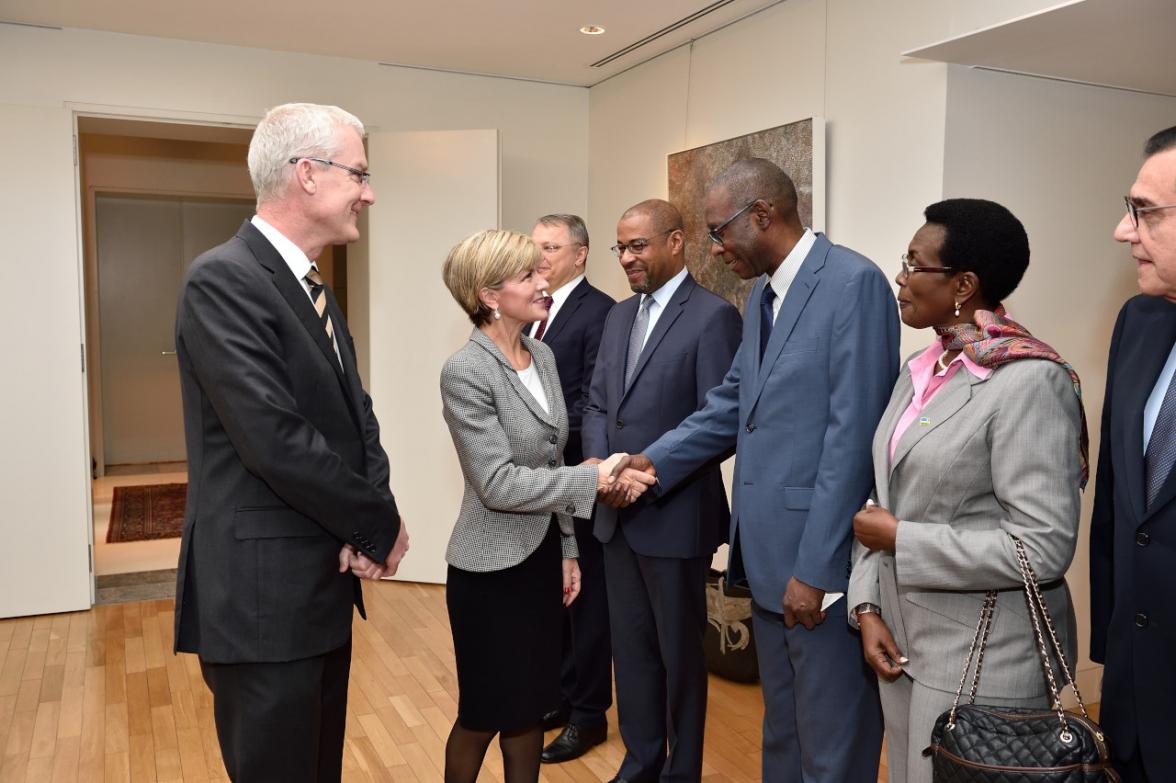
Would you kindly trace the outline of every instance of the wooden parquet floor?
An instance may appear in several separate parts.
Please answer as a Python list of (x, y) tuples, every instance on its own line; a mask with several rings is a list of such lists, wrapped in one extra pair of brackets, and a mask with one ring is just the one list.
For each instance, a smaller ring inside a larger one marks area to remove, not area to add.
[[(203, 682), (195, 655), (172, 655), (172, 600), (98, 606), (87, 612), (0, 621), (0, 783), (227, 781), (215, 736), (211, 696)], [(442, 782), (444, 742), (456, 713), (457, 684), (442, 586), (388, 582), (364, 585), (370, 621), (356, 621), (344, 768), (344, 781)], [(707, 783), (735, 783), (759, 780), (761, 700), (758, 686), (735, 684), (711, 677), (703, 780)], [(592, 783), (610, 780), (619, 767), (624, 748), (617, 733), (614, 707), (608, 741), (577, 761), (542, 768), (545, 783)], [(479, 783), (499, 782), (503, 763), (493, 742)]]

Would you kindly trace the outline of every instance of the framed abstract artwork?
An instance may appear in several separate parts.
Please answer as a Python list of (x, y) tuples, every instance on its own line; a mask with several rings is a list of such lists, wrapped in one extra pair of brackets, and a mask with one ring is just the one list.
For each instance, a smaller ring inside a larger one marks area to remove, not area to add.
[(691, 273), (699, 283), (730, 301), (742, 311), (747, 296), (754, 281), (743, 281), (727, 269), (721, 258), (712, 256), (703, 211), (703, 198), (710, 182), (736, 160), (752, 157), (765, 158), (777, 164), (792, 178), (798, 193), (798, 210), (802, 223), (816, 231), (824, 231), (825, 213), (825, 122), (818, 117), (803, 120), (668, 155), (668, 198), (682, 213), (685, 225), (687, 265)]

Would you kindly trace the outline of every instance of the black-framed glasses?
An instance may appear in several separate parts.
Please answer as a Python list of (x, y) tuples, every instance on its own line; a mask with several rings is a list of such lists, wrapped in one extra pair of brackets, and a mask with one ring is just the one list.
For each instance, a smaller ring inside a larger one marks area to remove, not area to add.
[(639, 256), (649, 247), (652, 238), (658, 237), (669, 234), (679, 229), (675, 227), (658, 233), (650, 238), (636, 238), (627, 243), (619, 243), (609, 248), (619, 259), (627, 251), (635, 256)]
[(736, 219), (752, 207), (760, 199), (754, 199), (740, 209), (729, 218), (718, 226), (707, 231), (708, 238), (715, 244), (721, 246), (723, 245), (722, 232)]
[(289, 164), (295, 164), (300, 160), (305, 159), (344, 170), (353, 176), (358, 178), (357, 183), (363, 185), (370, 185), (371, 172), (358, 169), (331, 160), (308, 156), (296, 156), (289, 159)]
[(1139, 214), (1159, 210), (1176, 208), (1176, 204), (1145, 206), (1137, 206), (1132, 200), (1130, 196), (1125, 196), (1124, 200), (1128, 214), (1134, 228), (1138, 229), (1139, 225)]
[(927, 272), (950, 273), (955, 271), (953, 267), (919, 265), (911, 262), (918, 259), (913, 258), (910, 253), (901, 254), (902, 270), (903, 277), (907, 277), (914, 272)]

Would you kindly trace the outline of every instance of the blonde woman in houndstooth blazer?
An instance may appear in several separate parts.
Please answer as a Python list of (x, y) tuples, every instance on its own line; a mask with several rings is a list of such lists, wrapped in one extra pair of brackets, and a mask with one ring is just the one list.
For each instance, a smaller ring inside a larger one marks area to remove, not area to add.
[[(441, 375), (443, 410), (462, 468), (465, 486), (460, 512), (447, 549), (447, 600), (457, 665), (459, 689), (458, 715), (446, 745), (446, 782), (475, 781), (490, 740), (498, 733), (504, 759), (506, 783), (537, 781), (542, 745), (541, 716), (558, 701), (562, 608), (578, 596), (580, 583), (572, 516), (589, 517), (599, 492), (609, 490), (623, 454), (599, 464), (563, 466), (562, 452), (568, 436), (568, 418), (553, 354), (547, 346), (521, 334), (524, 326), (547, 316), (547, 282), (535, 271), (541, 252), (528, 236), (491, 229), (469, 237), (452, 249), (443, 269), (444, 282), (475, 325), (469, 341), (446, 362)], [(652, 483), (653, 479), (630, 470), (630, 482)]]

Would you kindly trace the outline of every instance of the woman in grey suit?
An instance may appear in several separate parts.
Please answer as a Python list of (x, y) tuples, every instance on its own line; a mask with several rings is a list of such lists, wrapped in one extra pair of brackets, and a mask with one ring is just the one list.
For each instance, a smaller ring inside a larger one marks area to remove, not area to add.
[(935, 329), (936, 341), (905, 363), (873, 441), (876, 505), (869, 505), (854, 517), (856, 543), (848, 597), (851, 623), (860, 627), (865, 659), (878, 675), (885, 722), (890, 783), (930, 783), (932, 762), (922, 756), (937, 717), (951, 706), (987, 590), (1000, 590), (976, 699), (982, 704), (1046, 707), (1046, 683), (1027, 612), (1012, 535), (1023, 542), (1070, 662), (1076, 651), (1075, 618), (1064, 576), (1073, 558), (1079, 522), (1079, 493), (1087, 475), (1086, 434), (1077, 375), (1054, 351), (1008, 317), (1001, 302), (1014, 291), (1029, 264), (1029, 243), (1022, 224), (1005, 208), (989, 201), (955, 198), (926, 208), (926, 224), (914, 233), (897, 279), (901, 319), (910, 327)]
[[(562, 610), (579, 594), (580, 582), (572, 516), (589, 517), (598, 493), (609, 490), (623, 454), (598, 464), (563, 466), (562, 454), (568, 434), (568, 419), (553, 354), (547, 346), (522, 334), (523, 326), (544, 319), (549, 303), (545, 281), (535, 270), (542, 253), (529, 237), (509, 231), (489, 230), (473, 235), (453, 248), (443, 267), (444, 283), (475, 325), (469, 341), (445, 362), (441, 377), (443, 410), (466, 480), (461, 507), (448, 547), (447, 601), (456, 657), (459, 689), (458, 716), (446, 744), (446, 783), (473, 783), (490, 742), (497, 733), (504, 758), (505, 783), (531, 783), (538, 780), (542, 741), (541, 716), (558, 701)], [(637, 492), (654, 479), (630, 470), (625, 492)]]

